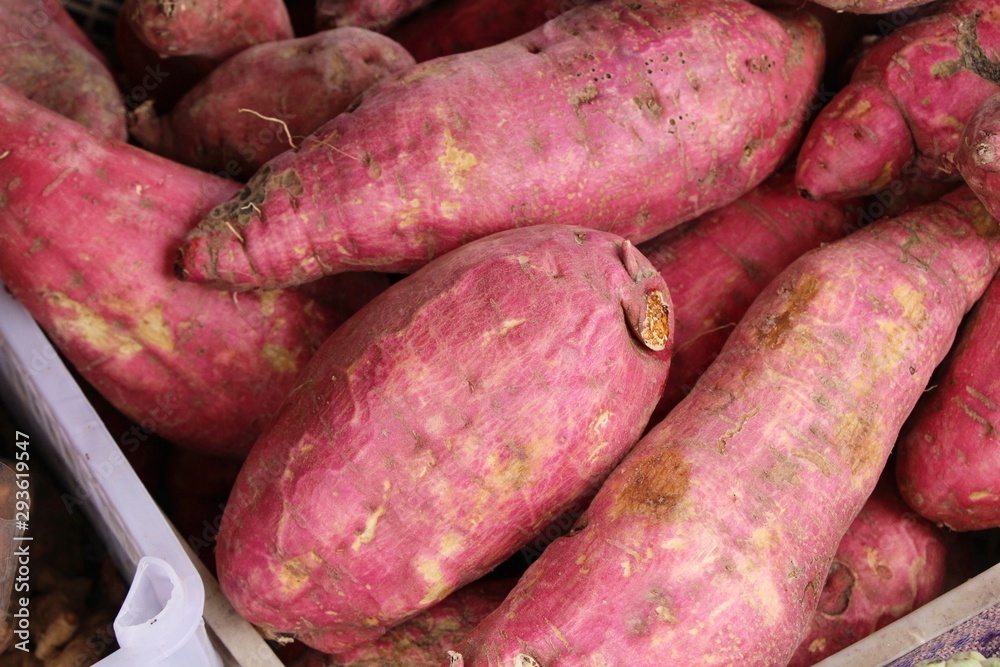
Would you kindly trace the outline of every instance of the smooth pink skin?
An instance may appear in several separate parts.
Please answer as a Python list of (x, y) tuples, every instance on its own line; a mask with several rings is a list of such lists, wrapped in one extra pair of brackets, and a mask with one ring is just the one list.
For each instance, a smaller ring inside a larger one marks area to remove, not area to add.
[(708, 13), (698, 0), (653, 0), (641, 3), (615, 0), (570, 11), (525, 36), (491, 48), (434, 60), (379, 82), (361, 97), (359, 105), (320, 128), (297, 150), (284, 153), (263, 167), (240, 197), (218, 207), (192, 233), (178, 261), (178, 276), (232, 290), (296, 284), (345, 270), (410, 271), (467, 241), (509, 228), (550, 221), (610, 230), (637, 243), (739, 197), (769, 175), (795, 145), (804, 116), (805, 104), (822, 66), (822, 41), (816, 22), (805, 16), (792, 25), (744, 2), (719, 0)]
[[(670, 307), (663, 280), (634, 248), (612, 234), (561, 225), (541, 225), (500, 233), (459, 248), (391, 287), (340, 328), (324, 343), (275, 419), (255, 445), (239, 477), (221, 524), (217, 553), (220, 585), (238, 612), (269, 635), (292, 635), (319, 651), (342, 652), (368, 642), (497, 566), (580, 498), (593, 491), (640, 436), (661, 393), (669, 365), (672, 332), (661, 351), (650, 350), (636, 336), (647, 320), (647, 295), (660, 290)], [(673, 316), (662, 322), (673, 332)]]
[(103, 136), (123, 140), (127, 137), (124, 106), (114, 80), (103, 63), (92, 52), (64, 30), (61, 24), (72, 19), (66, 15), (60, 4), (37, 0), (14, 0), (6, 3), (0, 15), (0, 82), (37, 103), (92, 129)]
[(1000, 93), (986, 100), (974, 114), (962, 135), (957, 157), (958, 169), (969, 186), (978, 196), (994, 217), (1000, 216)]
[(162, 56), (199, 56), (221, 61), (255, 44), (294, 38), (290, 17), (283, 0), (125, 0), (121, 10), (125, 14), (134, 33), (142, 42)]
[(437, 0), (433, 4), (405, 20), (388, 34), (401, 44), (420, 62), (447, 55), (471, 51), (495, 45), (528, 32), (561, 14), (579, 5), (590, 4), (593, 0), (509, 0), (503, 3), (492, 0)]
[(457, 591), (442, 601), (408, 621), (393, 628), (373, 642), (347, 652), (332, 655), (309, 651), (293, 663), (291, 667), (439, 667), (448, 648), (456, 644), (490, 613), (497, 608), (516, 583), (514, 579), (475, 582)]
[(654, 423), (663, 418), (691, 389), (698, 378), (716, 357), (735, 326), (765, 286), (789, 264), (807, 251), (841, 237), (853, 228), (855, 222), (843, 204), (830, 201), (810, 201), (800, 197), (791, 175), (783, 174), (774, 177), (732, 204), (665, 233), (638, 247), (669, 284), (676, 311), (676, 343), (665, 393), (654, 413)]
[(850, 83), (820, 113), (810, 129), (798, 158), (796, 182), (804, 193), (817, 198), (871, 195), (898, 180), (918, 177), (955, 178), (955, 155), (963, 129), (977, 107), (988, 97), (1000, 90), (1000, 6), (990, 0), (964, 0), (944, 5), (938, 13), (900, 28), (877, 44), (859, 62)]
[(1000, 226), (966, 189), (911, 214), (871, 226), (798, 258), (759, 296), (689, 396), (636, 445), (604, 484), (570, 536), (556, 539), (524, 575), (506, 601), (459, 646), (466, 667), (513, 667), (521, 654), (531, 656), (540, 667), (572, 667), (597, 664), (660, 667), (666, 664), (785, 666), (806, 630), (839, 542), (874, 487), (904, 419), (922, 393), (932, 370), (949, 348), (963, 313), (971, 307), (1000, 265)]
[(944, 590), (948, 551), (944, 535), (934, 525), (914, 514), (899, 496), (891, 474), (876, 487), (840, 543), (807, 633), (795, 652), (787, 667), (808, 667), (865, 637), (937, 597)]
[(243, 456), (293, 384), (297, 372), (336, 324), (318, 304), (295, 292), (231, 295), (174, 280), (170, 260), (178, 243), (197, 217), (236, 189), (239, 185), (198, 172), (113, 140), (105, 140), (0, 86), (0, 279), (27, 308), (78, 372), (131, 420), (174, 443), (218, 455)]
[(316, 26), (318, 30), (340, 27), (354, 26), (380, 32), (385, 31), (410, 14), (423, 7), (431, 4), (435, 0), (316, 0)]
[[(149, 104), (138, 109), (130, 124), (130, 132), (146, 148), (163, 156), (206, 171), (221, 172), (244, 182), (267, 161), (297, 144), (318, 127), (346, 109), (366, 89), (385, 76), (413, 65), (415, 61), (403, 48), (388, 38), (359, 28), (341, 28), (298, 39), (255, 45), (231, 57), (190, 90), (166, 116), (157, 117)], [(291, 138), (280, 123), (259, 116), (281, 119), (291, 133)]]
[(900, 442), (897, 463), (897, 477), (903, 497), (913, 509), (929, 519), (960, 531), (1000, 528), (1000, 356), (1000, 281), (994, 280), (964, 327), (954, 351), (943, 368), (937, 385), (919, 405)]

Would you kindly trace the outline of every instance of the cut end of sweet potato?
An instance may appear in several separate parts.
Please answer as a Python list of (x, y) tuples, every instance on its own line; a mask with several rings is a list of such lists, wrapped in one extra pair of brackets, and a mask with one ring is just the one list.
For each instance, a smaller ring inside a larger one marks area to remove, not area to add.
[(799, 157), (795, 181), (801, 191), (816, 199), (841, 198), (874, 194), (901, 177), (905, 167), (915, 159), (915, 148), (911, 133), (897, 106), (888, 96), (873, 85), (856, 84), (836, 97), (821, 113), (808, 134)]
[(644, 344), (650, 349), (656, 351), (662, 351), (666, 349), (669, 343), (671, 330), (669, 320), (670, 308), (662, 292), (656, 290), (647, 294), (645, 318), (641, 329), (640, 336)]

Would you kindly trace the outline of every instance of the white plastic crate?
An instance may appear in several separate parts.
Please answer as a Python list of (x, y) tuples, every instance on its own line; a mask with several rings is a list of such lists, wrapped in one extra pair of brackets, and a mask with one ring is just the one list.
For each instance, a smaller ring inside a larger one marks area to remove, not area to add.
[(104, 666), (220, 667), (227, 664), (243, 667), (281, 667), (281, 663), (257, 632), (233, 610), (218, 589), (218, 583), (176, 535), (52, 346), (26, 310), (0, 285), (0, 395), (28, 436), (32, 455), (42, 455), (60, 478), (69, 495), (70, 506), (82, 508), (102, 538), (120, 571), (133, 584), (113, 627), (121, 649), (98, 664)]

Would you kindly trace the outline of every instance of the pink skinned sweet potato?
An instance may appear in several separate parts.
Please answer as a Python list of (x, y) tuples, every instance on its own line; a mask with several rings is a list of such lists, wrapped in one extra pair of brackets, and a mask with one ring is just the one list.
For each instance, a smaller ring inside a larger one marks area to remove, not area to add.
[(306, 37), (252, 46), (228, 59), (186, 94), (167, 116), (158, 116), (150, 103), (142, 106), (130, 117), (130, 133), (146, 149), (173, 160), (213, 173), (221, 172), (243, 182), (267, 162), (346, 109), (354, 99), (378, 79), (415, 64), (413, 58), (390, 38), (359, 28), (341, 28)]
[(978, 196), (994, 217), (1000, 216), (1000, 94), (987, 99), (976, 111), (962, 134), (957, 156), (958, 169), (969, 186)]
[(933, 388), (924, 398), (908, 424), (898, 448), (897, 477), (903, 497), (914, 510), (931, 520), (960, 531), (977, 530), (1000, 527), (1000, 366), (1000, 282), (995, 279), (970, 316), (954, 349)]
[(448, 647), (455, 645), (491, 612), (497, 608), (516, 583), (516, 579), (479, 580), (457, 591), (437, 604), (404, 623), (395, 627), (373, 642), (347, 652), (330, 655), (311, 650), (292, 663), (292, 667), (440, 667)]
[(806, 195), (819, 198), (872, 194), (899, 180), (927, 176), (955, 178), (955, 155), (963, 129), (977, 107), (988, 97), (1000, 90), (1000, 6), (991, 0), (958, 0), (944, 5), (932, 16), (907, 24), (875, 45), (859, 62), (850, 83), (820, 113), (810, 129), (797, 160), (797, 184)]
[(794, 147), (805, 115), (805, 105), (822, 67), (822, 40), (815, 21), (804, 15), (789, 23), (741, 1), (719, 0), (708, 12), (699, 0), (610, 1), (574, 9), (524, 36), (490, 48), (424, 63), (372, 86), (350, 110), (321, 127), (295, 151), (287, 151), (264, 166), (238, 197), (216, 208), (191, 235), (178, 260), (178, 276), (232, 290), (296, 284), (349, 269), (408, 272), (463, 243), (505, 229), (548, 221), (608, 229), (636, 243), (737, 198), (767, 177)]
[(869, 635), (937, 597), (944, 590), (948, 556), (948, 545), (944, 534), (932, 524), (913, 513), (900, 497), (890, 468), (867, 501), (841, 541), (826, 579), (819, 603), (808, 629), (787, 667), (808, 667)]
[(290, 39), (294, 36), (289, 15), (283, 0), (125, 0), (122, 9), (135, 35), (145, 44), (161, 56), (197, 56), (222, 61), (251, 46), (266, 42)]
[(651, 423), (659, 422), (691, 389), (697, 379), (711, 363), (738, 322), (761, 291), (789, 264), (807, 251), (838, 238), (852, 228), (853, 219), (844, 205), (828, 201), (809, 201), (799, 196), (792, 175), (779, 174), (733, 203), (665, 233), (638, 247), (661, 274), (670, 287), (676, 315), (675, 349), (665, 391)]
[(36, 102), (107, 137), (118, 139), (126, 139), (125, 108), (113, 78), (104, 65), (92, 52), (93, 46), (85, 47), (61, 27), (61, 22), (73, 20), (67, 16), (57, 19), (64, 11), (58, 2), (51, 4), (42, 0), (13, 0), (6, 2), (0, 15), (0, 83)]
[(447, 55), (471, 51), (495, 45), (526, 33), (576, 6), (590, 4), (594, 0), (510, 0), (506, 2), (491, 0), (439, 0), (406, 19), (390, 32), (389, 36), (401, 44), (420, 62)]
[(868, 227), (798, 258), (757, 298), (692, 392), (636, 445), (607, 480), (570, 534), (557, 540), (533, 563), (504, 603), (458, 646), (454, 664), (469, 667), (573, 667), (597, 664), (660, 667), (666, 664), (785, 666), (805, 632), (839, 542), (873, 490), (901, 426), (954, 337), (963, 313), (971, 307), (1000, 265), (1000, 226), (966, 188), (911, 214)]
[(432, 4), (433, 0), (316, 0), (316, 26), (318, 30), (340, 27), (359, 27), (380, 32), (384, 32), (399, 21), (422, 7)]
[(252, 448), (223, 516), (217, 552), (220, 585), (238, 612), (269, 635), (292, 636), (320, 651), (342, 652), (370, 641), (498, 565), (577, 500), (592, 491), (641, 435), (666, 379), (673, 333), (672, 310), (663, 280), (633, 246), (616, 235), (564, 225), (539, 225), (499, 233), (459, 248), (389, 288), (333, 334), (309, 364), (275, 420)]
[(67, 359), (117, 408), (138, 424), (151, 425), (159, 435), (177, 444), (224, 456), (243, 456), (292, 385), (298, 371), (336, 324), (319, 305), (299, 293), (271, 292), (236, 296), (175, 281), (170, 264), (174, 250), (195, 219), (239, 185), (176, 164), (120, 142), (99, 137), (0, 86), (0, 280), (25, 305)]

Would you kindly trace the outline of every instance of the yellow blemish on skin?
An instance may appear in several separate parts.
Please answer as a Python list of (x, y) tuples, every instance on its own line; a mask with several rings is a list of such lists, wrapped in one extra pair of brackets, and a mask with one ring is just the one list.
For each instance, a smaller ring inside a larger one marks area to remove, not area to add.
[(872, 107), (871, 101), (865, 100), (861, 100), (855, 107), (851, 109), (845, 117), (850, 118), (854, 118), (866, 114)]
[(894, 160), (889, 160), (884, 166), (873, 186), (877, 190), (884, 188), (892, 180), (893, 174)]
[(443, 582), (443, 574), (441, 571), (439, 562), (435, 560), (422, 559), (417, 565), (417, 569), (425, 581), (429, 584), (429, 588), (419, 604), (424, 605), (432, 604), (447, 595), (451, 588)]
[(261, 313), (264, 317), (270, 317), (274, 314), (276, 301), (283, 291), (278, 290), (272, 290), (270, 291), (263, 291), (259, 293), (259, 298)]
[(773, 548), (774, 544), (772, 532), (765, 527), (759, 527), (752, 532), (751, 541), (754, 547), (759, 551), (765, 551)]
[(140, 319), (137, 330), (137, 335), (141, 340), (166, 352), (173, 352), (175, 347), (173, 334), (163, 318), (162, 306), (157, 306), (152, 310), (147, 312)]
[(825, 132), (821, 135), (823, 139), (828, 146), (832, 147), (835, 145), (836, 141), (835, 137), (829, 133)]
[(447, 558), (459, 552), (465, 544), (463, 535), (459, 533), (450, 533), (442, 537), (439, 552), (441, 556)]
[(631, 569), (631, 564), (629, 560), (625, 560), (621, 562), (621, 566), (623, 570), (623, 576), (626, 578), (630, 577), (632, 572)]
[(277, 345), (269, 343), (264, 345), (261, 350), (261, 354), (273, 369), (278, 372), (294, 373), (298, 371), (297, 359), (298, 353), (298, 349), (294, 352), (287, 350)]
[(469, 171), (479, 164), (478, 160), (475, 155), (456, 146), (455, 141), (449, 129), (445, 129), (445, 153), (437, 159), (441, 167), (448, 175), (452, 186), (457, 192), (463, 192), (465, 179)]
[(781, 616), (781, 605), (779, 593), (771, 579), (765, 575), (758, 579), (757, 584), (754, 588), (759, 602), (759, 606), (764, 613), (767, 623), (775, 623)]
[(672, 551), (677, 550), (683, 549), (688, 543), (683, 539), (678, 537), (674, 537), (664, 542), (660, 545), (663, 549)]
[(460, 203), (448, 201), (443, 201), (440, 206), (441, 213), (444, 218), (450, 220), (455, 220), (460, 212), (462, 207)]
[(282, 587), (288, 592), (293, 593), (298, 591), (309, 579), (309, 571), (300, 558), (292, 558), (282, 564), (278, 573), (278, 579)]
[(384, 480), (383, 483), (383, 488), (386, 493), (391, 489), (391, 482), (388, 480)]
[(654, 609), (657, 615), (662, 621), (669, 623), (674, 623), (677, 621), (676, 617), (672, 612), (671, 608), (664, 606), (658, 606)]
[(378, 627), (379, 623), (378, 619), (373, 617), (368, 617), (363, 620), (363, 625), (367, 627)]
[[(399, 229), (403, 229), (418, 223), (422, 219), (421, 201), (418, 199), (411, 199), (407, 204), (407, 208), (403, 209), (400, 215), (400, 219), (397, 225)], [(390, 209), (394, 208), (394, 204), (388, 203), (382, 203), (383, 206)]]
[(900, 285), (893, 292), (893, 297), (902, 308), (904, 317), (916, 328), (920, 328), (926, 320), (926, 310), (923, 304), (923, 294), (905, 285)]
[(594, 433), (598, 434), (608, 425), (611, 412), (606, 410), (597, 416), (590, 426)]
[(511, 330), (527, 321), (523, 318), (521, 319), (509, 319), (504, 321), (499, 328), (494, 330), (485, 332), (483, 335), (483, 346), (487, 345), (494, 337), (503, 337)]
[(105, 319), (89, 308), (71, 299), (65, 294), (56, 292), (48, 295), (47, 300), (57, 307), (71, 310), (73, 314), (70, 318), (55, 317), (55, 329), (68, 332), (72, 336), (81, 338), (93, 347), (104, 353), (119, 355), (132, 355), (142, 351), (143, 346), (128, 335), (116, 331)]
[(358, 535), (352, 544), (352, 551), (359, 551), (362, 545), (369, 543), (373, 540), (379, 518), (385, 513), (385, 505), (380, 505), (366, 520), (364, 531)]
[(974, 502), (979, 500), (988, 499), (994, 496), (994, 493), (987, 491), (977, 491), (969, 494), (968, 499)]
[(810, 643), (808, 647), (808, 651), (812, 653), (823, 651), (825, 650), (827, 642), (826, 638), (822, 637), (817, 638)]

